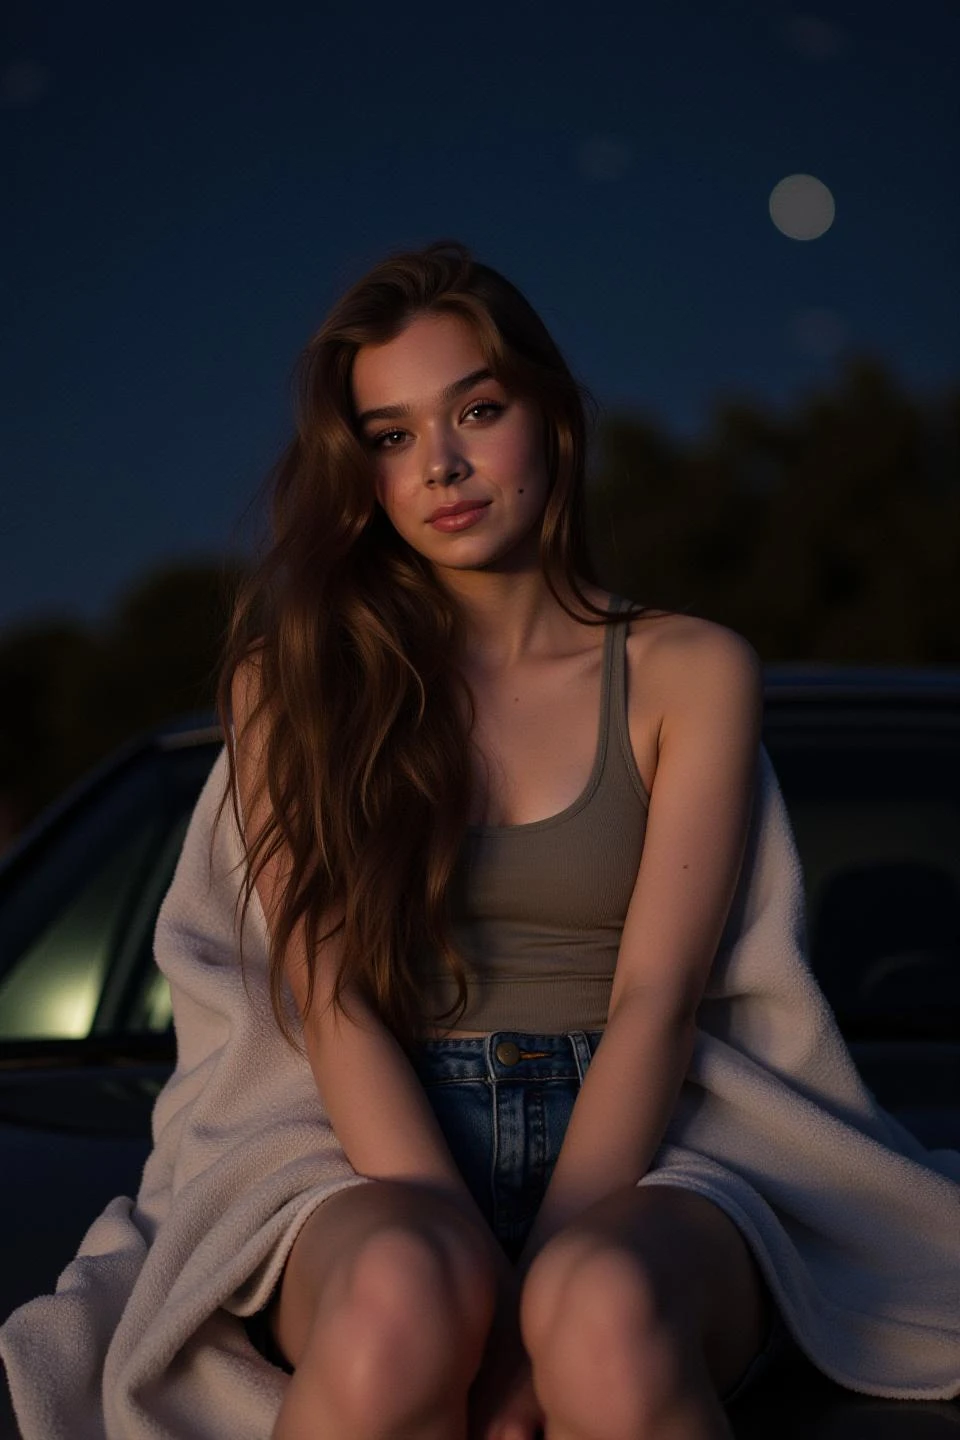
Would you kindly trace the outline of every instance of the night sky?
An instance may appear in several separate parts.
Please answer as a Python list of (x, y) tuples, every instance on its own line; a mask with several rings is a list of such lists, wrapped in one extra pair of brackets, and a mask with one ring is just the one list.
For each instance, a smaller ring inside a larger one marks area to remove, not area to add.
[[(960, 379), (960, 6), (927, 0), (903, 7), (850, 2), (806, 11), (782, 3), (664, 0), (565, 7), (539, 3), (177, 5), (8, 3), (0, 48), (0, 121), (6, 174), (0, 404), (0, 626), (64, 614), (97, 621), (135, 578), (162, 561), (235, 551), (243, 509), (292, 428), (288, 381), (296, 355), (344, 288), (390, 250), (453, 236), (510, 277), (539, 310), (574, 370), (605, 406), (646, 414), (680, 437), (703, 433), (719, 397), (751, 397), (781, 408), (835, 377), (846, 351), (878, 354), (913, 393), (936, 394)], [(836, 205), (832, 224), (817, 239), (790, 239), (771, 218), (771, 192), (791, 175), (815, 176)]]

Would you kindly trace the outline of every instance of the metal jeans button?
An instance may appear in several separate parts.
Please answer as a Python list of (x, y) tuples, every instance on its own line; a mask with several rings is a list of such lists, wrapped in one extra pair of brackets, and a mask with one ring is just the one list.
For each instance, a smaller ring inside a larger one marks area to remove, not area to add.
[(521, 1059), (521, 1052), (519, 1047), (515, 1042), (507, 1041), (500, 1041), (495, 1049), (496, 1058), (502, 1063), (509, 1066), (515, 1065)]

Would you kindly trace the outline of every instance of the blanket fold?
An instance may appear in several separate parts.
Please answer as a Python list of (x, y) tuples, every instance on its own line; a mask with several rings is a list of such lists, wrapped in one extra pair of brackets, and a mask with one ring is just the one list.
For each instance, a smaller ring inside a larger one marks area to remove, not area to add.
[[(156, 928), (156, 957), (171, 986), (179, 1058), (153, 1112), (153, 1144), (136, 1198), (116, 1197), (93, 1223), (53, 1294), (18, 1308), (0, 1329), (0, 1347), (23, 1440), (266, 1440), (289, 1380), (250, 1345), (240, 1319), (266, 1304), (300, 1227), (317, 1206), (342, 1188), (377, 1182), (354, 1172), (334, 1134), (305, 1057), (282, 1038), (269, 1005), (266, 920), (255, 896), (247, 914), (240, 972), (236, 915), (242, 848), (230, 806), (212, 836), (213, 818), (227, 783), (226, 751), (221, 752), (199, 799)], [(763, 745), (742, 872), (700, 1009), (696, 1045), (680, 1098), (653, 1164), (639, 1184), (677, 1185), (710, 1197), (732, 1217), (746, 1237), (798, 1345), (823, 1372), (854, 1390), (896, 1398), (945, 1399), (960, 1395), (960, 1151), (928, 1150), (878, 1104), (861, 1079), (807, 962), (802, 868), (777, 777)]]

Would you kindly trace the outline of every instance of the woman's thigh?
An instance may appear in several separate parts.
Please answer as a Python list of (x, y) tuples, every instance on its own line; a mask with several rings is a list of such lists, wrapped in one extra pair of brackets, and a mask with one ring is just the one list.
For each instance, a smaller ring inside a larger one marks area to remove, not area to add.
[(336, 1192), (313, 1212), (301, 1228), (287, 1258), (278, 1291), (267, 1315), (270, 1333), (290, 1368), (297, 1364), (317, 1316), (325, 1304), (336, 1305), (346, 1293), (356, 1261), (378, 1235), (404, 1233), (425, 1240), (441, 1262), (450, 1293), (472, 1324), (489, 1323), (496, 1295), (496, 1276), (492, 1255), (492, 1238), (452, 1200), (427, 1187), (401, 1182), (381, 1181)]
[(621, 1188), (580, 1214), (543, 1248), (528, 1273), (521, 1303), (525, 1337), (532, 1350), (556, 1333), (555, 1317), (568, 1314), (576, 1324), (583, 1316), (609, 1314), (608, 1306), (629, 1298), (629, 1277), (653, 1299), (655, 1308), (678, 1337), (678, 1343), (701, 1355), (717, 1393), (727, 1400), (766, 1343), (776, 1318), (775, 1306), (754, 1257), (737, 1226), (719, 1206), (703, 1196), (673, 1185), (633, 1185)]

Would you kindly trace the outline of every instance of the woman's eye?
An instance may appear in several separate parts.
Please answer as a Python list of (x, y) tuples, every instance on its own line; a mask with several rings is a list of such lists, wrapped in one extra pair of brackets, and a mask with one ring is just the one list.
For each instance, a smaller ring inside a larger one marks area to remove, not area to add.
[(383, 443), (391, 437), (404, 434), (403, 430), (390, 430), (392, 431), (383, 432), (373, 437), (370, 442), (374, 448), (395, 448), (391, 445), (386, 445)]
[(470, 414), (475, 411), (488, 411), (498, 413), (504, 409), (504, 406), (495, 402), (488, 402), (483, 401), (479, 402), (475, 402), (467, 409), (466, 414)]
[[(370, 438), (370, 445), (375, 449), (388, 449), (397, 448), (393, 441), (393, 437), (402, 437), (407, 433), (401, 429), (395, 429), (382, 432)], [(471, 404), (464, 413), (465, 417), (477, 412), (487, 412), (489, 419), (506, 409), (504, 405), (494, 402), (481, 401)], [(482, 413), (480, 418), (485, 418)]]

